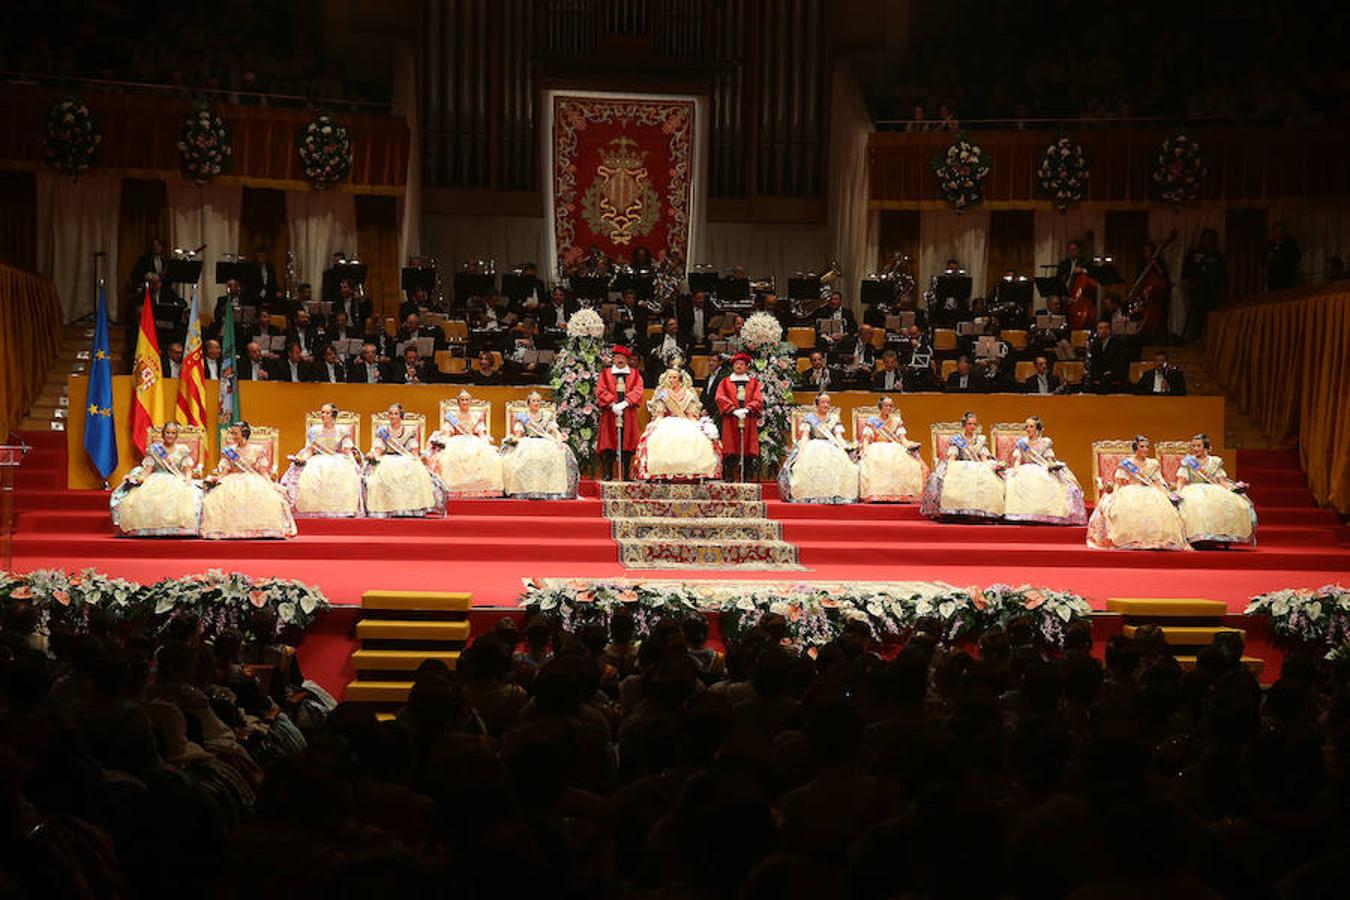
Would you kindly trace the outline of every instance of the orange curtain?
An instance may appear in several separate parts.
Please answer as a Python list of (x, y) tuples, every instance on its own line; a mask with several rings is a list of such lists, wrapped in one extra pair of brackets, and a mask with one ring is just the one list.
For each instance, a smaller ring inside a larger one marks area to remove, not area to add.
[(1297, 441), (1310, 488), (1318, 502), (1350, 515), (1350, 286), (1343, 282), (1316, 289), (1291, 291), (1267, 296), (1262, 301), (1221, 311), (1209, 317), (1205, 343), (1218, 382), (1273, 442)]
[(402, 299), (400, 292), (401, 263), (398, 252), (399, 230), (400, 225), (396, 197), (359, 194), (355, 199), (358, 253), (360, 258), (368, 267), (366, 293), (373, 300), (375, 311), (388, 316), (394, 316)]
[(283, 190), (255, 188), (243, 188), (240, 221), (239, 252), (251, 259), (254, 252), (259, 249), (266, 249), (279, 279), (284, 279), (287, 254), (290, 249), (290, 237), (287, 225), (286, 196)]
[(58, 349), (62, 328), (62, 313), (55, 286), (50, 279), (0, 263), (0, 441), (16, 426), (45, 383), (50, 365)]

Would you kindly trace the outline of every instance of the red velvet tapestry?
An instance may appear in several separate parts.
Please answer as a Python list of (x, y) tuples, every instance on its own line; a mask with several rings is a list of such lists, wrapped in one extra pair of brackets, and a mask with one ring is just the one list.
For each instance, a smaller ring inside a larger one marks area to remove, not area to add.
[(553, 98), (553, 222), (557, 258), (565, 267), (578, 261), (595, 246), (610, 259), (631, 259), (634, 249), (644, 246), (657, 261), (673, 255), (680, 260), (687, 260), (695, 144), (695, 101), (645, 98), (638, 96), (583, 96), (555, 94)]

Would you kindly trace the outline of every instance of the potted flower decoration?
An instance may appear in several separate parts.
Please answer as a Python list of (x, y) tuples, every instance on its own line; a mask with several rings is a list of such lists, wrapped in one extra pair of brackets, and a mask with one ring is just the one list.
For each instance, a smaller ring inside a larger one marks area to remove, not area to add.
[(1164, 140), (1157, 154), (1152, 178), (1158, 190), (1159, 198), (1176, 208), (1199, 199), (1201, 183), (1207, 173), (1199, 144), (1183, 131), (1178, 130)]
[(305, 179), (317, 190), (324, 190), (348, 177), (352, 161), (352, 150), (349, 130), (327, 115), (320, 115), (299, 131), (297, 138), (297, 152)]
[(220, 117), (209, 102), (201, 101), (186, 115), (178, 144), (181, 171), (185, 177), (199, 184), (205, 184), (224, 172), (232, 152), (231, 133), (229, 127)]
[(57, 101), (49, 111), (46, 124), (46, 135), (43, 147), (44, 158), (47, 163), (75, 180), (94, 163), (102, 138), (98, 124), (89, 107), (77, 98), (71, 97)]
[(1063, 214), (1072, 202), (1080, 202), (1085, 196), (1089, 177), (1089, 167), (1084, 147), (1067, 136), (1062, 136), (1044, 149), (1037, 171), (1038, 184), (1049, 195), (1052, 205)]
[(975, 207), (983, 201), (982, 183), (992, 169), (992, 162), (988, 154), (979, 146), (962, 133), (941, 153), (934, 159), (933, 168), (938, 180), (939, 193), (956, 209), (961, 211)]

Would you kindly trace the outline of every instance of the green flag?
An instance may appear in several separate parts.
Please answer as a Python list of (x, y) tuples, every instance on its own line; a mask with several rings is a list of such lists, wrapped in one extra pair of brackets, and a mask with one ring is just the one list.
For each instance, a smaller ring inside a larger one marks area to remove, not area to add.
[(236, 352), (236, 338), (232, 303), (227, 301), (225, 306), (221, 334), (222, 349), (219, 370), (219, 424), (223, 429), (233, 423), (241, 420), (240, 402), (237, 379)]

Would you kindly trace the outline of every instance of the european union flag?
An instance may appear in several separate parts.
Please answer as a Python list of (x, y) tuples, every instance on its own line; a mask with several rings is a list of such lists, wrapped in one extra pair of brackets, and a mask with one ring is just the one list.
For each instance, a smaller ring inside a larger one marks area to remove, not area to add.
[(100, 281), (97, 305), (97, 318), (89, 372), (85, 412), (84, 446), (94, 466), (105, 480), (118, 466), (118, 454), (113, 415), (111, 362), (106, 301), (103, 285)]

